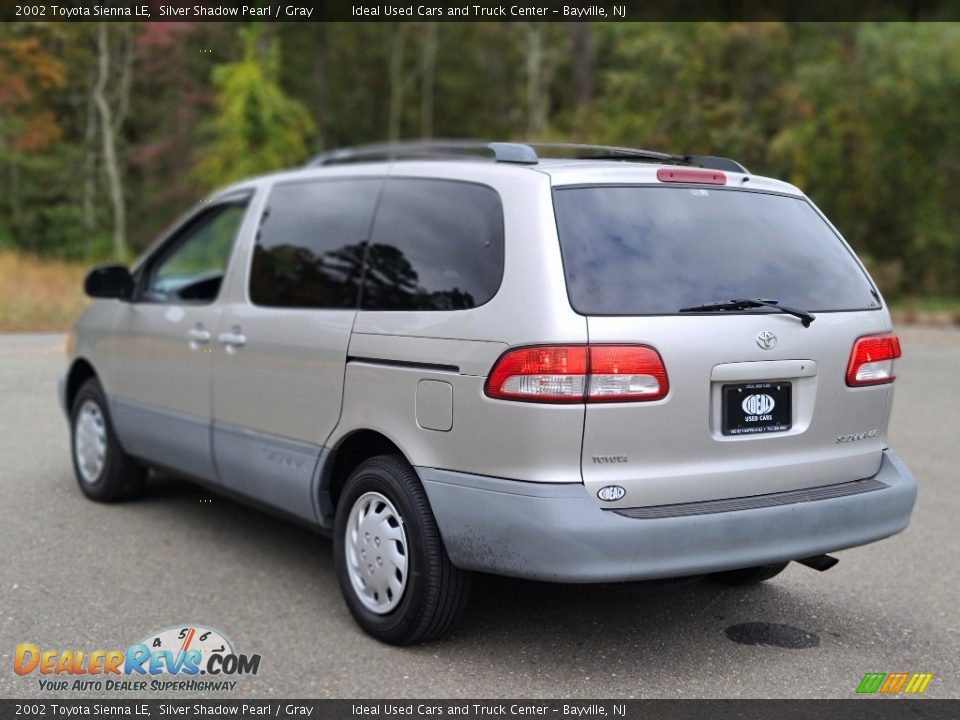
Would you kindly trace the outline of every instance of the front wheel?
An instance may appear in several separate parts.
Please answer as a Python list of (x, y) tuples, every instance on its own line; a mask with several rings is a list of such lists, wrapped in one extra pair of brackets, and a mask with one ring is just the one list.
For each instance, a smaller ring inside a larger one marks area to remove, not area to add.
[(108, 502), (135, 497), (142, 493), (146, 476), (146, 468), (124, 452), (117, 439), (111, 420), (105, 395), (98, 381), (92, 377), (82, 385), (74, 400), (71, 412), (71, 442), (74, 470), (80, 488), (87, 497), (97, 501)]
[(466, 607), (470, 584), (470, 574), (454, 566), (449, 560), (424, 490), (414, 470), (399, 455), (373, 457), (359, 465), (347, 481), (338, 503), (334, 535), (335, 562), (340, 586), (349, 610), (358, 624), (373, 637), (393, 645), (408, 645), (433, 639), (447, 632), (461, 617)]

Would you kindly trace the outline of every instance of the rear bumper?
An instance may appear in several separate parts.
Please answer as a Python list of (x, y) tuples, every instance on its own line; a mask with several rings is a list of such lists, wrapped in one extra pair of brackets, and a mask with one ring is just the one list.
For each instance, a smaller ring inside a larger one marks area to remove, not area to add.
[(528, 483), (417, 467), (452, 562), (460, 568), (533, 579), (562, 582), (624, 581), (700, 574), (798, 559), (874, 542), (905, 529), (918, 493), (915, 479), (897, 455), (889, 450), (884, 452), (879, 472), (871, 479), (887, 486), (873, 491), (815, 500), (702, 514), (685, 513), (637, 519), (600, 509), (582, 485)]

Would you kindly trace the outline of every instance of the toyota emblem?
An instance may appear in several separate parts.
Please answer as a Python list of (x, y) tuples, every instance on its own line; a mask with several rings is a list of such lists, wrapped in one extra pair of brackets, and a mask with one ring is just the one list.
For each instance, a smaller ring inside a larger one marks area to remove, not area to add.
[(777, 344), (777, 337), (773, 332), (764, 330), (759, 333), (756, 338), (756, 341), (759, 347), (764, 350), (772, 350)]

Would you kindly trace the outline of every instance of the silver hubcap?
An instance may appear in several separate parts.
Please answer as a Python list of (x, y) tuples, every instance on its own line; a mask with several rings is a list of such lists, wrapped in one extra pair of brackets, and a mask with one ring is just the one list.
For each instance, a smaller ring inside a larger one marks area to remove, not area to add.
[(345, 548), (348, 572), (354, 592), (367, 609), (378, 614), (387, 614), (400, 603), (407, 581), (408, 553), (407, 538), (401, 516), (389, 499), (377, 492), (367, 492), (357, 499), (352, 508), (346, 525)]
[(105, 420), (101, 410), (93, 400), (87, 400), (82, 405), (76, 417), (74, 450), (77, 467), (83, 481), (89, 484), (95, 483), (99, 480), (106, 461), (107, 439)]

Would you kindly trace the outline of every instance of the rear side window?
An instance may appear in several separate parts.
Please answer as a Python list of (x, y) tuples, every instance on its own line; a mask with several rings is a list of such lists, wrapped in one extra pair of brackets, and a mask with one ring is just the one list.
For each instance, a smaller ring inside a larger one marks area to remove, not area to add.
[(250, 275), (250, 299), (257, 305), (279, 307), (332, 309), (357, 307), (366, 244), (378, 193), (384, 181), (375, 179), (328, 180), (280, 184), (272, 190), (257, 236)]
[(487, 186), (457, 181), (392, 178), (387, 181), (378, 208), (368, 253), (361, 307), (368, 310), (456, 310), (473, 308), (490, 300), (499, 288), (502, 279), (504, 258), (504, 230), (502, 206), (498, 194)]
[(757, 192), (679, 187), (605, 187), (556, 188), (554, 202), (569, 295), (574, 310), (585, 315), (660, 315), (677, 313), (680, 308), (737, 298), (777, 299), (781, 304), (813, 311), (874, 309), (880, 306), (868, 279), (847, 248), (807, 201), (799, 198)]

